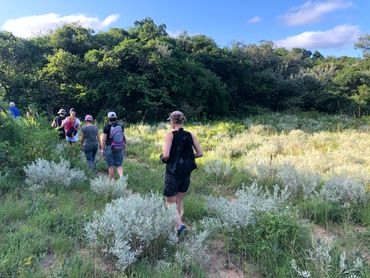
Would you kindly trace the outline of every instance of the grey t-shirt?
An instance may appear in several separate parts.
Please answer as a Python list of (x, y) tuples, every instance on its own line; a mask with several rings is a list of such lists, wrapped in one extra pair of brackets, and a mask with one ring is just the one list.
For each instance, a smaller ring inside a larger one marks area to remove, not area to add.
[(98, 142), (97, 136), (98, 134), (98, 127), (94, 125), (90, 125), (82, 128), (82, 132), (84, 136), (85, 140), (84, 139), (84, 144), (91, 144), (91, 145), (99, 143)]

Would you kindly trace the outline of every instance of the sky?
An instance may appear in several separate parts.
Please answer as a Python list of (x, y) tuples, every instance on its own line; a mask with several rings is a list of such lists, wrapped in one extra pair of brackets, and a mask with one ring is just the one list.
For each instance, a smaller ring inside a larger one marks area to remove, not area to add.
[(7, 0), (0, 0), (0, 30), (10, 31), (17, 36), (27, 38), (41, 34), (67, 23), (78, 23), (85, 27), (93, 28), (96, 32), (105, 31), (113, 27), (126, 29), (133, 26), (135, 21), (149, 17), (153, 19), (156, 24), (165, 24), (170, 35), (175, 37), (185, 31), (190, 35), (203, 34), (214, 39), (220, 47), (230, 46), (235, 42), (242, 42), (248, 44), (254, 44), (265, 40), (274, 42), (276, 46), (280, 46), (288, 48), (301, 47), (312, 51), (317, 50), (325, 55), (361, 57), (361, 51), (354, 48), (354, 44), (360, 35), (370, 34), (370, 0), (240, 0), (189, 0), (185, 1), (155, 0), (31, 0), (27, 1)]

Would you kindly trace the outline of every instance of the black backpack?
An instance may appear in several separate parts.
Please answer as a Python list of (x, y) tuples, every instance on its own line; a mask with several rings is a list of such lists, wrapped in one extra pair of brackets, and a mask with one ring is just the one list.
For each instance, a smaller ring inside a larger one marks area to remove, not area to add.
[(197, 166), (195, 162), (195, 156), (192, 148), (191, 146), (191, 150), (185, 150), (184, 148), (187, 142), (192, 146), (193, 146), (193, 142), (192, 137), (190, 133), (186, 132), (180, 139), (181, 139), (178, 146), (176, 150), (175, 157), (172, 169), (173, 169), (173, 172), (176, 177), (183, 178), (189, 176), (193, 170), (197, 168)]

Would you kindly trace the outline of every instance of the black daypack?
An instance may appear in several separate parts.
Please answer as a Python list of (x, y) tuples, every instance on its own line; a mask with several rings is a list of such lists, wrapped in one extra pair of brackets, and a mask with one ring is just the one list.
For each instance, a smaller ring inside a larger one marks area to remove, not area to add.
[[(197, 168), (197, 166), (195, 162), (195, 157), (194, 152), (192, 148), (193, 144), (192, 135), (188, 132), (182, 132), (179, 142), (176, 149), (174, 161), (172, 169), (175, 176), (181, 178), (189, 176), (193, 170)], [(189, 147), (186, 150), (185, 146)]]

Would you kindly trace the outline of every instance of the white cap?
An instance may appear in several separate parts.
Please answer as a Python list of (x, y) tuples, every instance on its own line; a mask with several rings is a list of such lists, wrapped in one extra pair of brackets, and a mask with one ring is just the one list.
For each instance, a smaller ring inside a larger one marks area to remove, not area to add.
[(10, 107), (14, 107), (15, 105), (15, 103), (14, 102), (10, 102), (9, 105)]
[(109, 112), (108, 114), (108, 118), (117, 118), (117, 116), (115, 112)]

